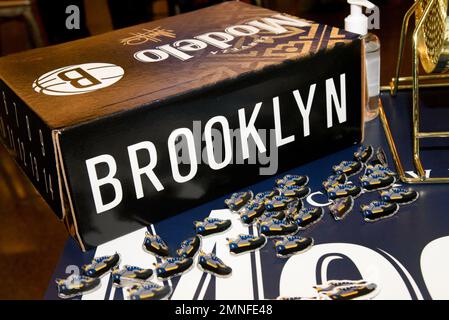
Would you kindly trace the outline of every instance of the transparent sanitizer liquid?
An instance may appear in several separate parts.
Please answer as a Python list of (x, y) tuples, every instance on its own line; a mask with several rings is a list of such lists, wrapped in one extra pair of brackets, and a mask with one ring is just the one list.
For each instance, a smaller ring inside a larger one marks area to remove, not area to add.
[(380, 42), (378, 37), (372, 33), (368, 33), (365, 38), (366, 54), (366, 69), (367, 77), (368, 99), (365, 112), (365, 121), (370, 121), (374, 119), (378, 116), (379, 112), (380, 79)]

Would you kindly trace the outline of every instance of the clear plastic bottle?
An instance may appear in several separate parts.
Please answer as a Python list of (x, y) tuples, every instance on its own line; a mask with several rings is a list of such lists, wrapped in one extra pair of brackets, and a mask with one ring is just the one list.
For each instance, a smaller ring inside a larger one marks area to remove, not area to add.
[(367, 83), (368, 91), (368, 100), (365, 113), (365, 121), (370, 121), (374, 119), (378, 116), (379, 112), (380, 79), (380, 47), (381, 47), (379, 38), (375, 34), (369, 33), (365, 36), (366, 62)]
[(380, 77), (380, 42), (378, 37), (372, 33), (368, 33), (368, 17), (363, 14), (363, 7), (370, 9), (375, 8), (375, 5), (367, 0), (347, 0), (348, 4), (350, 4), (350, 15), (345, 18), (345, 30), (362, 35), (365, 43), (366, 72), (367, 88), (367, 98), (365, 114), (365, 121), (370, 121), (377, 117), (379, 112)]

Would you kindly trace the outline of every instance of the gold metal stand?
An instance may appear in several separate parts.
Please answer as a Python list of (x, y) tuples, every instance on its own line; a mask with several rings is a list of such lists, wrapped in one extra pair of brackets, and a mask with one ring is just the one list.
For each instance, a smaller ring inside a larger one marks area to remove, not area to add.
[[(423, 65), (424, 69), (432, 71), (442, 68), (442, 71), (447, 71), (449, 64), (446, 56), (441, 53), (446, 50), (443, 46), (449, 44), (445, 42), (445, 33), (439, 35), (434, 33), (443, 27), (446, 32), (446, 19), (443, 20), (441, 14), (446, 18), (447, 14), (447, 0), (417, 0), (407, 12), (403, 20), (399, 50), (395, 77), (391, 81), (390, 86), (380, 88), (383, 90), (389, 90), (393, 96), (396, 95), (398, 90), (413, 89), (413, 110), (412, 108), (413, 128), (412, 136), (413, 144), (413, 158), (418, 177), (416, 178), (406, 176), (395, 144), (385, 112), (380, 103), (380, 116), (394, 160), (397, 171), (402, 182), (407, 183), (449, 183), (449, 177), (426, 177), (425, 170), (421, 161), (420, 154), (420, 140), (427, 138), (449, 138), (449, 131), (437, 132), (424, 132), (420, 131), (420, 113), (419, 88), (432, 88), (449, 86), (449, 82), (443, 82), (440, 80), (449, 79), (449, 74), (441, 74), (419, 75), (419, 57)], [(416, 25), (413, 34), (412, 49), (413, 55), (412, 59), (413, 67), (412, 76), (404, 77), (400, 77), (402, 58), (408, 31), (409, 21), (413, 14), (416, 18)], [(429, 48), (430, 40), (434, 41), (436, 46), (441, 46), (440, 48)]]

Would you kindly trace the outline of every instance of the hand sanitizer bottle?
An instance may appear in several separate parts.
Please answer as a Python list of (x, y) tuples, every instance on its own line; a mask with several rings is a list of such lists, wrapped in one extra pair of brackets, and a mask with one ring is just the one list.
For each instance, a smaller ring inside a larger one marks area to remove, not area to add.
[(378, 37), (372, 33), (368, 33), (368, 17), (363, 14), (362, 8), (365, 7), (372, 10), (376, 5), (366, 0), (347, 0), (351, 7), (350, 15), (345, 20), (345, 30), (362, 35), (365, 42), (366, 71), (367, 79), (368, 99), (365, 112), (365, 122), (375, 119), (378, 115), (379, 111), (380, 78), (380, 42)]

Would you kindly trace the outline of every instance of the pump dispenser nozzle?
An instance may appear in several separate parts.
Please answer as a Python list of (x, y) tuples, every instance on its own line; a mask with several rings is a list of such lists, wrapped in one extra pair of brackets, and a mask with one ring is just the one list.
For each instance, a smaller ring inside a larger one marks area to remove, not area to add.
[(345, 18), (345, 30), (351, 32), (365, 36), (368, 32), (368, 17), (363, 14), (362, 7), (367, 7), (365, 8), (371, 9), (375, 8), (375, 5), (369, 1), (365, 0), (347, 0), (348, 4), (351, 6), (351, 10), (350, 15)]

